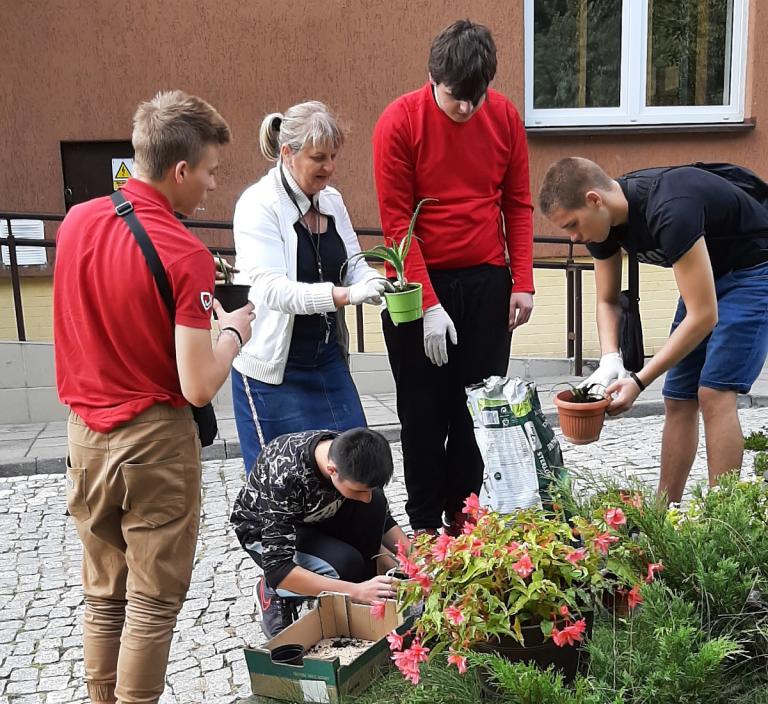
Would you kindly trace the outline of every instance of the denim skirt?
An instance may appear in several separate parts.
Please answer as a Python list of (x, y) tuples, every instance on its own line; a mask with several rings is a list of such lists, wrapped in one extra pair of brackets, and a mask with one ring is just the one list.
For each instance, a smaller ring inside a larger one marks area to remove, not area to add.
[(288, 433), (323, 429), (342, 431), (367, 425), (358, 393), (335, 335), (331, 335), (328, 345), (322, 340), (292, 340), (284, 376), (283, 383), (278, 385), (268, 384), (246, 376), (233, 368), (231, 378), (236, 425), (246, 470), (249, 474), (263, 446), (276, 437)]

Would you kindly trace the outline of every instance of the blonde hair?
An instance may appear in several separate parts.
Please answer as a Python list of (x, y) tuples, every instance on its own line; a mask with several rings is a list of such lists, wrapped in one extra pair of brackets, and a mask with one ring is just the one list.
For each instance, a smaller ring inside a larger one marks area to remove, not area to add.
[(328, 146), (335, 151), (341, 147), (344, 141), (344, 135), (337, 119), (321, 101), (309, 101), (292, 106), (284, 113), (272, 113), (266, 116), (261, 124), (259, 132), (259, 143), (261, 152), (268, 161), (279, 161), (281, 147), (286, 144), (294, 155), (308, 144), (315, 146)]
[(611, 188), (612, 180), (602, 169), (598, 164), (585, 158), (577, 157), (566, 157), (551, 165), (546, 172), (539, 194), (539, 203), (542, 213), (547, 217), (557, 209), (575, 210), (584, 206), (586, 202), (586, 193), (591, 190), (598, 189), (607, 190)]
[(185, 160), (193, 167), (200, 161), (204, 147), (210, 144), (224, 145), (231, 141), (230, 128), (222, 117), (210, 104), (198, 97), (177, 90), (158, 93), (150, 100), (140, 104), (133, 118), (132, 141), (135, 153), (134, 157), (138, 171), (145, 176), (156, 181), (162, 180), (168, 169)]

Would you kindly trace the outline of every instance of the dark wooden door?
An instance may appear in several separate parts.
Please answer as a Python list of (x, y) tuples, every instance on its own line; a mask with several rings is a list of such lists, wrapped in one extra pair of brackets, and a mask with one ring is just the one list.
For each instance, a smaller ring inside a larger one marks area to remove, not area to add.
[[(98, 142), (61, 142), (62, 167), (64, 182), (64, 198), (67, 211), (74, 205), (96, 197), (107, 195), (113, 193), (115, 182), (113, 177), (117, 171), (113, 168), (113, 160), (120, 160), (116, 165), (119, 172), (122, 160), (132, 160), (134, 152), (130, 141), (102, 141)], [(123, 176), (127, 173), (123, 170), (119, 175)]]

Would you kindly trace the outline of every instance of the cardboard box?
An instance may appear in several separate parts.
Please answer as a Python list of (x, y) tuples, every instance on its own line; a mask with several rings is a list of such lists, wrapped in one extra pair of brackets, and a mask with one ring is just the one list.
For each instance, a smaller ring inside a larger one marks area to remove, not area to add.
[[(373, 619), (370, 606), (354, 603), (344, 594), (323, 594), (318, 597), (318, 606), (262, 646), (244, 651), (254, 695), (299, 702), (318, 704), (339, 704), (341, 697), (359, 694), (372, 683), (391, 662), (389, 644), (384, 637), (394, 629), (405, 631), (407, 627), (398, 613), (394, 601), (387, 601), (384, 619)], [(283, 644), (302, 644), (307, 651), (324, 638), (347, 637), (373, 641), (350, 665), (342, 666), (337, 658), (330, 660), (304, 657), (302, 665), (290, 665), (272, 662), (270, 651)]]

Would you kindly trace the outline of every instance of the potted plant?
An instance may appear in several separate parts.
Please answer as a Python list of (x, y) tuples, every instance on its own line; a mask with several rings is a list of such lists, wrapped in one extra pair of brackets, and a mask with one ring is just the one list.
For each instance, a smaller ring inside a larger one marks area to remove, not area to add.
[(348, 259), (344, 266), (358, 258), (366, 257), (390, 264), (396, 273), (396, 280), (390, 283), (391, 290), (384, 294), (390, 317), (395, 324), (410, 322), (421, 318), (423, 314), (422, 305), (422, 283), (409, 283), (405, 276), (405, 262), (412, 244), (416, 220), (423, 205), (428, 202), (438, 202), (433, 198), (424, 198), (418, 202), (411, 218), (407, 234), (399, 243), (388, 246), (382, 244), (368, 250), (359, 252)]
[(463, 672), (471, 650), (492, 650), (509, 659), (534, 662), (543, 668), (553, 665), (572, 678), (576, 674), (584, 638), (588, 635), (593, 607), (603, 590), (614, 587), (602, 570), (607, 558), (620, 558), (623, 550), (615, 527), (618, 514), (611, 513), (596, 521), (575, 516), (570, 523), (563, 516), (532, 507), (506, 517), (481, 507), (475, 494), (466, 501), (464, 510), (469, 520), (461, 536), (419, 536), (407, 552), (400, 546), (397, 557), (408, 581), (398, 584), (398, 606), (404, 613), (423, 600), (423, 612), (414, 622), (408, 647), (402, 638), (391, 637), (390, 644), (397, 667), (412, 681), (418, 681), (419, 663), (441, 652)]
[(217, 252), (216, 257), (216, 267), (222, 278), (217, 277), (215, 288), (215, 297), (220, 303), (226, 312), (231, 312), (246, 305), (249, 299), (250, 286), (243, 284), (235, 284), (233, 280), (233, 275), (236, 270), (225, 260)]
[(599, 439), (604, 422), (605, 411), (612, 400), (594, 391), (598, 384), (589, 384), (580, 387), (569, 383), (569, 388), (559, 391), (553, 399), (558, 411), (560, 428), (565, 438), (574, 444), (580, 445), (592, 443)]

